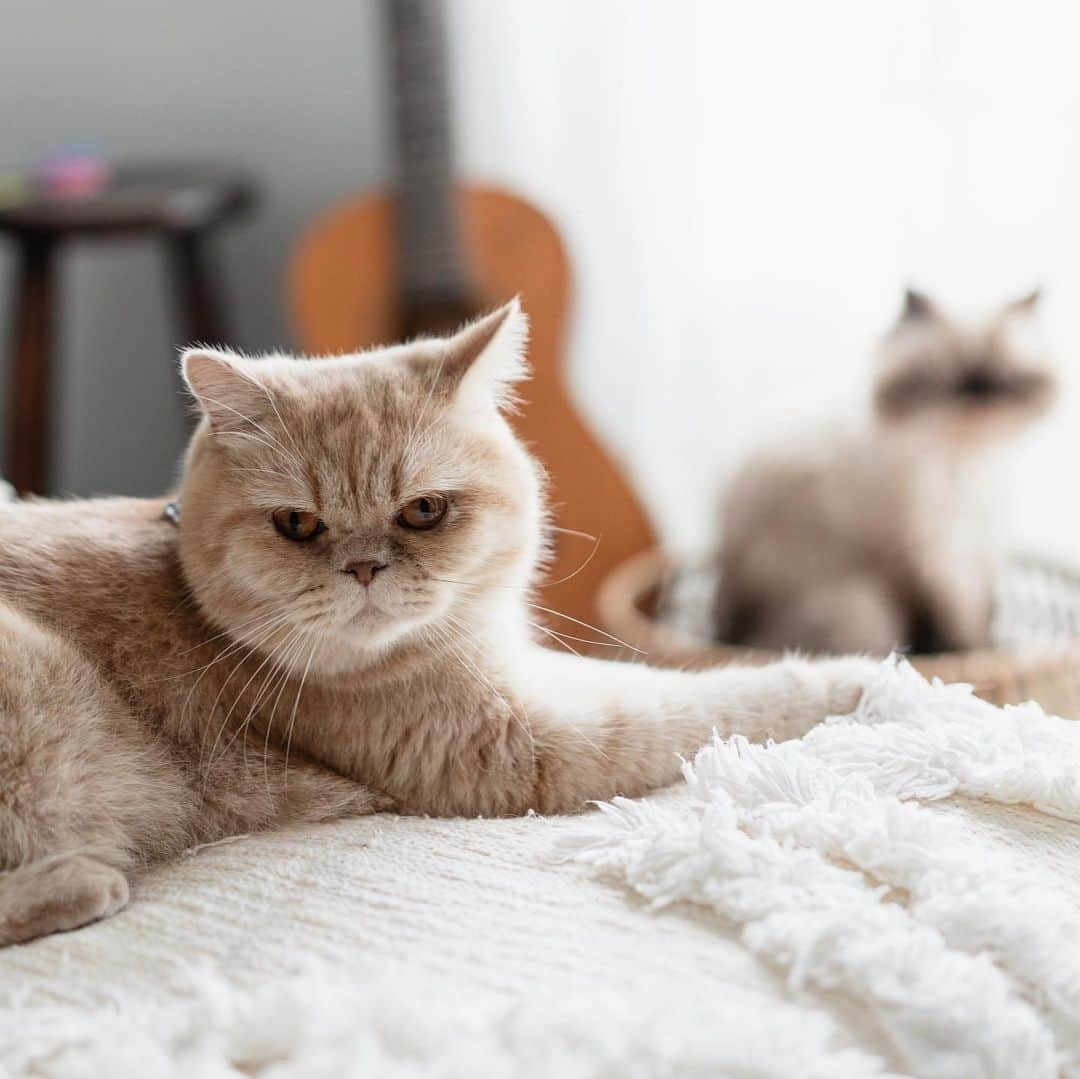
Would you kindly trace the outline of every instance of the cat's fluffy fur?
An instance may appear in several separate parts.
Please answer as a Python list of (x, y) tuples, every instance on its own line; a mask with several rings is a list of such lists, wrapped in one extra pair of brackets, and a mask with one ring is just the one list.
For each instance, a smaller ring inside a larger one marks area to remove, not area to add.
[(988, 643), (993, 587), (1000, 555), (987, 501), (985, 451), (1040, 417), (1054, 398), (1056, 378), (1036, 321), (1037, 293), (1003, 307), (988, 320), (971, 324), (950, 317), (924, 295), (908, 291), (901, 317), (882, 343), (871, 422), (866, 428), (799, 440), (752, 458), (733, 479), (722, 512), (715, 628), (717, 639), (770, 648), (803, 648), (814, 652), (887, 651), (906, 646), (920, 653), (971, 648)]
[[(122, 907), (133, 867), (230, 834), (387, 808), (410, 813), (484, 815), (567, 812), (618, 793), (637, 795), (678, 778), (680, 753), (690, 754), (716, 729), (757, 737), (799, 735), (828, 713), (850, 710), (874, 665), (856, 658), (819, 665), (793, 659), (771, 668), (682, 673), (556, 654), (533, 643), (528, 595), (543, 537), (542, 476), (499, 412), (521, 373), (526, 320), (515, 303), (451, 337), (326, 360), (248, 359), (204, 349), (186, 353), (183, 371), (205, 414), (185, 459), (179, 528), (163, 518), (161, 501), (32, 502), (7, 506), (0, 516), (0, 887), (0, 945), (76, 926)], [(445, 496), (449, 510), (437, 528), (412, 532), (400, 523), (401, 508), (423, 494)], [(326, 530), (301, 543), (278, 533), (272, 514), (282, 508), (318, 515)], [(357, 563), (382, 567), (364, 585)]]

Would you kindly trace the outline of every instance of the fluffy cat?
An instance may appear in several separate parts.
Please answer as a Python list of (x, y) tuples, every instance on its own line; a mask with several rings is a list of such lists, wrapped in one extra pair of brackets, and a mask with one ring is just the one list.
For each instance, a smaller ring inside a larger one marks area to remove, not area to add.
[(680, 754), (690, 754), (716, 729), (757, 738), (798, 736), (825, 715), (852, 708), (874, 664), (857, 658), (818, 664), (792, 659), (770, 668), (681, 673), (554, 653), (534, 643), (528, 598), (544, 536), (542, 476), (502, 415), (514, 382), (523, 376), (524, 317), (515, 303), (449, 337), (330, 359), (246, 358), (198, 348), (183, 356), (184, 375), (204, 414), (187, 454), (179, 491), (180, 519), (171, 524), (162, 501), (112, 500), (11, 504), (0, 518), (0, 945), (78, 926), (123, 907), (132, 869), (229, 834), (381, 810), (448, 816), (570, 812), (617, 793), (633, 796), (678, 779)]
[(1055, 396), (1056, 379), (1036, 323), (1037, 293), (1004, 306), (985, 322), (970, 325), (951, 318), (925, 296), (909, 290), (901, 316), (882, 343), (870, 425), (866, 429), (799, 441), (751, 459), (732, 480), (722, 515), (715, 631), (717, 639), (773, 649), (797, 647), (825, 654), (864, 651), (882, 654), (904, 646), (923, 653), (974, 648), (989, 643), (993, 586), (1000, 559), (985, 501), (984, 452), (1042, 416)]

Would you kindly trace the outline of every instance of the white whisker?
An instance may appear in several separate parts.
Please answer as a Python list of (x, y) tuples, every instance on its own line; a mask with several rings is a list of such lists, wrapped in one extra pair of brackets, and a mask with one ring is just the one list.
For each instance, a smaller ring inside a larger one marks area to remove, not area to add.
[(268, 763), (270, 738), (273, 724), (280, 701), (291, 675), (293, 662), (299, 656), (310, 632), (305, 630), (290, 649), (288, 655), (284, 658), (281, 669), (282, 673), (278, 689), (266, 726), (264, 741), (264, 756), (263, 761), (264, 779), (267, 791), (268, 801), (273, 805), (273, 796), (271, 792)]
[(547, 526), (549, 531), (555, 532), (580, 538), (595, 542), (599, 542), (599, 538), (583, 531), (552, 525)]
[(286, 795), (288, 788), (288, 767), (293, 731), (303, 690), (317, 649), (322, 640), (322, 636), (317, 636), (314, 641), (303, 672), (294, 702), (287, 734), (283, 782)]
[[(203, 769), (203, 753), (212, 718), (223, 693), (238, 671), (255, 653), (260, 646), (272, 637), (278, 630), (280, 623), (274, 626), (270, 631), (262, 636), (259, 641), (252, 645), (247, 652), (234, 667), (219, 689), (211, 706), (207, 718), (207, 728), (200, 750), (199, 768), (203, 771), (203, 784), (202, 788), (204, 797), (209, 776), (218, 742), (232, 711), (231, 707), (220, 727), (209, 755), (205, 769)], [(244, 689), (250, 684), (250, 678)], [(236, 702), (234, 699), (233, 708)]]
[(645, 654), (642, 650), (634, 647), (616, 636), (588, 623), (558, 611), (539, 604), (529, 603), (528, 606), (548, 614), (565, 619), (586, 629), (600, 634), (616, 644), (636, 653)]
[[(295, 627), (267, 656), (248, 682), (241, 690), (225, 718), (223, 729), (227, 726), (228, 720), (233, 710), (242, 698), (247, 688), (265, 666), (272, 661), (270, 669), (252, 703), (246, 717), (223, 748), (222, 753), (223, 758), (227, 755), (229, 750), (242, 733), (244, 734), (243, 755), (245, 770), (247, 766), (247, 743), (246, 733), (251, 722), (266, 693), (268, 686), (278, 670), (279, 659), (284, 653), (286, 649), (303, 631)], [(208, 771), (212, 767), (213, 751), (207, 766)]]

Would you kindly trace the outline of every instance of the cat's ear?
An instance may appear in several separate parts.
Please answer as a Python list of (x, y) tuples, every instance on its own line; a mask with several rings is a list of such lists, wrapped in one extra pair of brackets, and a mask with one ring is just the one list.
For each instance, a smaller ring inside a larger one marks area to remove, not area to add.
[(938, 307), (926, 294), (909, 287), (905, 289), (902, 311), (901, 311), (899, 322), (911, 322), (933, 320), (940, 320), (940, 313)]
[(445, 341), (441, 365), (442, 375), (454, 384), (457, 397), (467, 405), (503, 408), (513, 403), (513, 386), (528, 376), (525, 352), (528, 336), (528, 321), (518, 299), (514, 298), (504, 306), (472, 323)]
[(253, 424), (268, 406), (267, 392), (251, 371), (252, 363), (225, 351), (195, 346), (185, 351), (181, 359), (181, 368), (186, 383), (215, 430), (234, 430)]
[(1037, 287), (1027, 294), (1006, 304), (1004, 308), (1004, 315), (1033, 315), (1038, 309), (1043, 289)]

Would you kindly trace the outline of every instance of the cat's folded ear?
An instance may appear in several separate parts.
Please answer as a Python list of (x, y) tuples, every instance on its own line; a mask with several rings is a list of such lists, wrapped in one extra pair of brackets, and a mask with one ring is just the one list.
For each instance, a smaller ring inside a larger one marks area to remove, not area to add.
[(444, 351), (440, 359), (441, 378), (449, 382), (459, 399), (469, 406), (504, 408), (514, 403), (513, 386), (528, 376), (525, 352), (528, 336), (528, 320), (516, 297), (502, 307), (470, 324), (443, 342)]
[(181, 369), (186, 383), (215, 430), (236, 430), (254, 423), (268, 407), (267, 392), (251, 371), (252, 362), (225, 351), (197, 346), (185, 350), (181, 358)]

